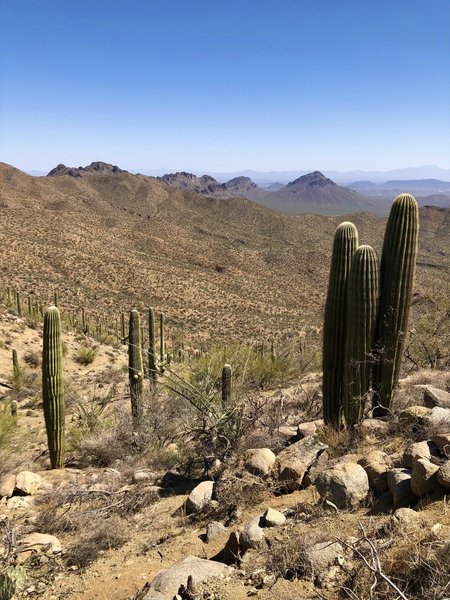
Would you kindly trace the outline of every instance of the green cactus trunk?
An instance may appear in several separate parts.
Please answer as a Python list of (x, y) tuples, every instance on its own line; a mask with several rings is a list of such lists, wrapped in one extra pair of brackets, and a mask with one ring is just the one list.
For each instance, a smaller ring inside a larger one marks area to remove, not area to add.
[(17, 289), (16, 294), (16, 304), (18, 316), (21, 317), (22, 315), (21, 301), (20, 294), (20, 293)]
[(140, 317), (137, 310), (130, 311), (129, 324), (128, 346), (129, 366), (129, 382), (130, 390), (131, 410), (134, 428), (138, 428), (141, 423), (141, 419), (143, 411), (142, 406), (143, 380), (143, 366), (142, 349), (140, 335)]
[(342, 383), (344, 359), (343, 352), (346, 334), (346, 302), (347, 280), (350, 269), (352, 257), (358, 245), (358, 233), (356, 227), (351, 222), (343, 222), (337, 227), (334, 238), (324, 321), (323, 346), (323, 413), (325, 422), (337, 428), (341, 426), (342, 406)]
[(50, 306), (47, 310), (44, 317), (42, 369), (43, 404), (50, 459), (52, 468), (62, 468), (64, 464), (64, 419), (65, 415), (63, 373), (63, 357), (61, 331), (61, 321), (58, 309), (54, 306)]
[(165, 357), (165, 338), (164, 325), (165, 327), (164, 313), (160, 313), (160, 359), (161, 363), (164, 363)]
[(16, 381), (20, 378), (21, 372), (21, 370), (18, 358), (17, 350), (13, 348), (12, 352), (13, 372), (13, 376)]
[(222, 409), (226, 409), (230, 407), (231, 397), (231, 390), (232, 372), (230, 364), (225, 364), (222, 369), (221, 388)]
[(374, 386), (376, 393), (375, 414), (382, 414), (390, 409), (395, 388), (398, 382), (402, 356), (407, 332), (417, 251), (419, 226), (418, 206), (413, 196), (406, 194), (401, 194), (394, 200), (387, 223), (381, 260), (380, 285), (381, 296), (376, 339), (377, 362), (374, 372)]
[(374, 250), (370, 246), (362, 245), (354, 253), (348, 278), (347, 297), (347, 331), (344, 355), (343, 388), (343, 408), (344, 422), (346, 426), (352, 426), (361, 420), (371, 388), (372, 380), (373, 353), (379, 294), (377, 257)]
[(155, 325), (154, 310), (151, 308), (149, 308), (148, 316), (149, 334), (148, 359), (149, 379), (154, 386), (157, 382), (157, 368), (155, 330)]

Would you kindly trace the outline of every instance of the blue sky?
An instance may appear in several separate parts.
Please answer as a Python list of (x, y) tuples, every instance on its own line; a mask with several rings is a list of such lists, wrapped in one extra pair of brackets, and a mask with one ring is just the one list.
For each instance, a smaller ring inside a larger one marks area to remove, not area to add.
[(383, 170), (427, 164), (450, 168), (450, 0), (69, 0), (3, 0), (0, 10), (0, 159), (23, 169), (48, 170), (60, 162), (76, 167), (100, 159), (128, 169), (179, 169), (202, 171), (326, 169), (347, 170)]

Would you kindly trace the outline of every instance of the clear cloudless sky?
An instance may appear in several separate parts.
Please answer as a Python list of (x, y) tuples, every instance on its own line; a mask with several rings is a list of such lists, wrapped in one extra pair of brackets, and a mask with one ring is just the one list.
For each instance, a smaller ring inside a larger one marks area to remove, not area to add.
[(100, 159), (128, 169), (157, 169), (209, 171), (322, 169), (351, 170), (383, 170), (428, 164), (450, 169), (450, 0), (2, 0), (0, 11), (0, 160), (22, 169), (47, 171), (59, 163), (78, 167)]

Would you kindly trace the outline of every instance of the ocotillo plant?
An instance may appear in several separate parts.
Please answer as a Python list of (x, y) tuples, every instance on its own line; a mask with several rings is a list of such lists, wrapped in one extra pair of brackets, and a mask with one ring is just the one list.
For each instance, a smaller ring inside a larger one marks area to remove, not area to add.
[(353, 256), (348, 280), (347, 295), (347, 331), (345, 343), (343, 381), (343, 413), (345, 426), (355, 425), (362, 417), (371, 386), (371, 378), (373, 362), (373, 352), (379, 295), (378, 282), (378, 267), (375, 251), (369, 246), (363, 245), (358, 247)]
[(43, 342), (42, 369), (43, 401), (44, 412), (50, 458), (52, 468), (60, 468), (64, 466), (64, 418), (65, 414), (62, 358), (63, 354), (61, 332), (61, 321), (58, 309), (54, 306), (50, 306), (47, 310), (44, 317)]
[(154, 310), (151, 308), (149, 308), (148, 315), (149, 336), (148, 357), (148, 362), (149, 378), (152, 384), (156, 384), (157, 380), (156, 348), (155, 333), (155, 327)]
[(418, 218), (418, 206), (413, 196), (406, 194), (401, 194), (394, 200), (387, 223), (381, 260), (380, 283), (381, 294), (376, 339), (377, 362), (374, 372), (374, 386), (377, 393), (376, 400), (380, 407), (377, 412), (384, 412), (390, 408), (394, 389), (397, 384), (407, 329), (417, 251), (419, 225)]
[(352, 257), (358, 245), (358, 233), (356, 227), (351, 222), (343, 222), (337, 227), (334, 238), (324, 321), (323, 346), (323, 412), (325, 422), (339, 428), (341, 423), (342, 401), (342, 382), (344, 358), (343, 353), (346, 331), (346, 300), (347, 280), (350, 269)]
[(221, 390), (222, 408), (225, 410), (230, 407), (231, 395), (231, 385), (232, 373), (230, 364), (224, 364), (222, 371), (221, 386)]
[(129, 381), (130, 391), (131, 409), (134, 427), (139, 427), (142, 415), (143, 370), (143, 365), (142, 350), (140, 336), (140, 317), (137, 310), (130, 311), (129, 324), (128, 345), (129, 367)]

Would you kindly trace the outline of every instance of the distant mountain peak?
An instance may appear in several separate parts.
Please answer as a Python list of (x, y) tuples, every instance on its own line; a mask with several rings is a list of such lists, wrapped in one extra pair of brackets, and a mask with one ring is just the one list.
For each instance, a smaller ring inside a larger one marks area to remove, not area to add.
[(85, 167), (81, 166), (77, 168), (73, 167), (66, 167), (63, 163), (59, 164), (46, 175), (49, 176), (59, 176), (66, 175), (74, 177), (81, 177), (85, 174), (103, 174), (101, 175), (116, 173), (127, 173), (127, 171), (120, 169), (118, 166), (100, 161), (96, 161)]
[(286, 188), (287, 187), (300, 184), (311, 187), (320, 186), (318, 187), (330, 186), (328, 185), (336, 186), (337, 184), (330, 179), (326, 177), (319, 171), (315, 171), (301, 176), (293, 181), (287, 184)]

